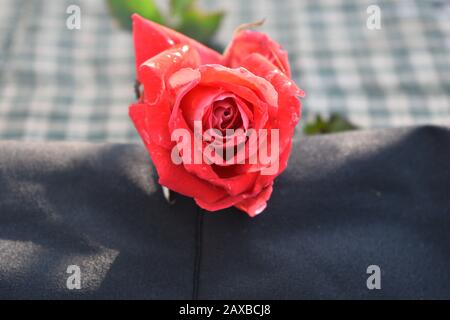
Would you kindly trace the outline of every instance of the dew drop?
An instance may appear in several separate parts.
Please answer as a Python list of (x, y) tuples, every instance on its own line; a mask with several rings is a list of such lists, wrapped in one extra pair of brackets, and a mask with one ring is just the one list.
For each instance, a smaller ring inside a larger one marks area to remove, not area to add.
[(256, 216), (260, 214), (266, 209), (267, 205), (267, 203), (263, 202), (265, 203), (263, 203), (259, 206), (256, 209), (255, 207), (254, 216)]

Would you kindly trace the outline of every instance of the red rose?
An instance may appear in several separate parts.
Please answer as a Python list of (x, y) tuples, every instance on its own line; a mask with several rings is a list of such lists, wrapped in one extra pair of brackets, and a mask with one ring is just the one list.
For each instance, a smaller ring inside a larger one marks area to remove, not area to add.
[(194, 198), (200, 207), (212, 211), (234, 206), (254, 216), (263, 211), (272, 192), (273, 181), (287, 166), (294, 129), (300, 117), (300, 102), (297, 97), (305, 95), (291, 79), (287, 55), (278, 44), (263, 33), (247, 30), (237, 32), (224, 56), (181, 34), (138, 16), (133, 15), (133, 30), (138, 81), (143, 85), (143, 91), (138, 102), (130, 106), (129, 113), (151, 156), (159, 176), (160, 184), (181, 194)]

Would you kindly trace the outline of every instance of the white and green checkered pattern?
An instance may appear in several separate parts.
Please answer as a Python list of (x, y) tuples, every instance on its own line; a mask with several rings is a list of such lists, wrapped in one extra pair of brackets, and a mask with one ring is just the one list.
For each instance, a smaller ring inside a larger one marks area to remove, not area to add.
[[(335, 0), (244, 0), (211, 1), (203, 0), (201, 5), (210, 9), (225, 8), (228, 14), (216, 42), (226, 46), (236, 25), (266, 17), (266, 24), (260, 29), (268, 33), (288, 50), (295, 80), (308, 93), (304, 103), (304, 116), (309, 117), (316, 113), (326, 114), (335, 111), (346, 114), (354, 123), (364, 128), (422, 124), (450, 124), (450, 0), (393, 0), (389, 1)], [(109, 15), (104, 0), (0, 0), (0, 139), (54, 140), (59, 139), (105, 141), (137, 141), (138, 137), (127, 115), (129, 103), (134, 99), (133, 92), (134, 67), (131, 34), (119, 29)], [(66, 25), (66, 9), (71, 3), (81, 7), (81, 30), (67, 30)], [(371, 3), (381, 7), (381, 30), (370, 30), (366, 28), (367, 8)]]

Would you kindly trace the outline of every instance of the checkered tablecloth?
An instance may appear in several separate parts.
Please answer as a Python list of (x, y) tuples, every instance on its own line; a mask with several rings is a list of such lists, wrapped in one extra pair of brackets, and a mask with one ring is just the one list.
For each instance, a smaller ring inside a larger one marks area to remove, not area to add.
[[(326, 114), (335, 111), (345, 114), (356, 124), (364, 128), (420, 124), (439, 124), (450, 125), (450, 0), (393, 0), (389, 1), (333, 0), (247, 0), (205, 1), (200, 2), (206, 8), (224, 8), (229, 13), (215, 41), (226, 46), (236, 25), (266, 17), (266, 23), (261, 29), (280, 42), (289, 52), (295, 80), (308, 93), (303, 105), (305, 119), (317, 113)], [(131, 34), (121, 30), (110, 16), (103, 0), (0, 0), (0, 139), (54, 140), (59, 139), (105, 141), (137, 141), (138, 137), (127, 115), (128, 105), (134, 98), (132, 89), (134, 74)], [(81, 30), (67, 30), (66, 25), (66, 9), (71, 3), (81, 7)], [(374, 4), (381, 8), (381, 30), (370, 30), (366, 27), (367, 7)]]

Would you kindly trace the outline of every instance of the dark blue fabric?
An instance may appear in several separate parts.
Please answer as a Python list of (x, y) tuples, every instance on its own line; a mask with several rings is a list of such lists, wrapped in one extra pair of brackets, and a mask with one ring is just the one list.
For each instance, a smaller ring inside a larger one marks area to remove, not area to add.
[[(201, 212), (189, 198), (177, 196), (175, 205), (169, 206), (164, 200), (146, 152), (141, 145), (0, 142), (0, 298), (72, 298), (217, 299), (418, 298), (450, 298), (450, 130), (436, 127), (364, 131), (300, 139), (295, 142), (289, 167), (276, 182), (273, 195), (265, 212), (253, 220), (234, 208), (215, 213)], [(378, 265), (381, 269), (381, 290), (368, 290), (366, 285), (368, 265)], [(67, 290), (68, 265), (81, 266), (82, 290)]]

